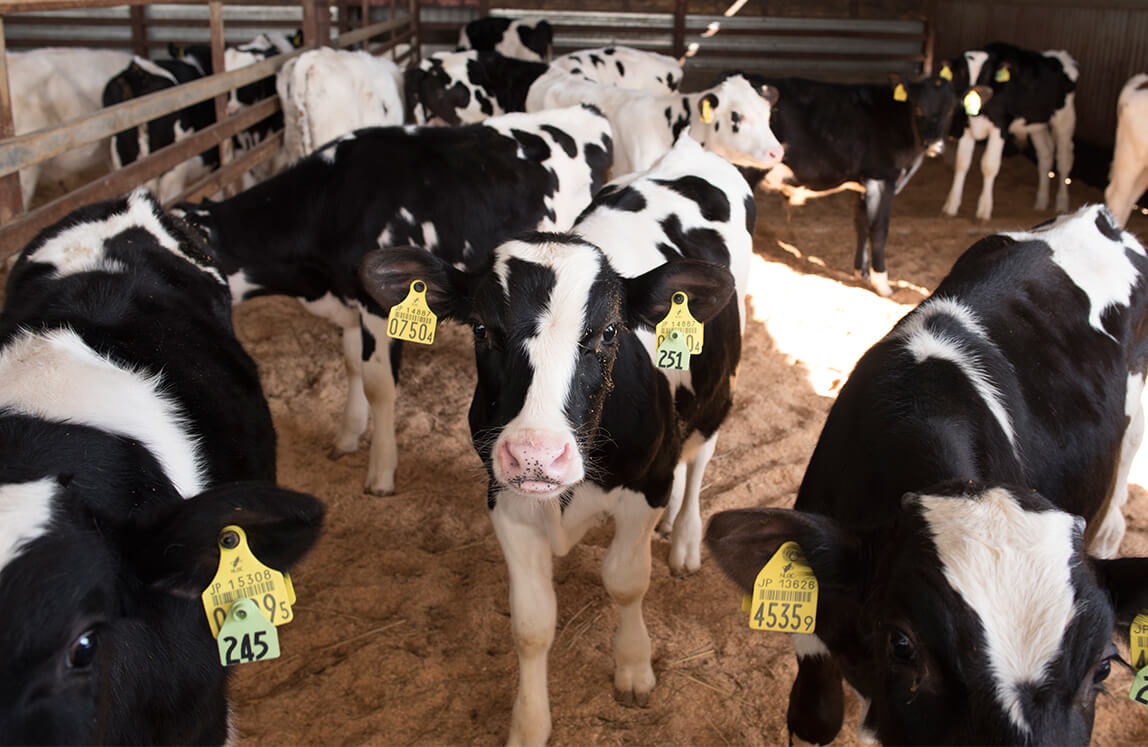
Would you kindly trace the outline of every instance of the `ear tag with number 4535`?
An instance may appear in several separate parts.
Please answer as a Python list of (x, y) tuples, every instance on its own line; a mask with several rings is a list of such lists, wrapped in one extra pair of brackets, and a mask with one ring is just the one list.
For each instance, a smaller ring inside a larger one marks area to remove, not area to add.
[(391, 308), (387, 324), (387, 333), (390, 338), (430, 345), (434, 342), (437, 318), (429, 308), (426, 299), (427, 284), (423, 281), (415, 279), (411, 284), (409, 293), (403, 301)]
[(698, 322), (691, 314), (689, 310), (687, 294), (678, 290), (671, 297), (671, 307), (665, 318), (655, 326), (656, 340), (656, 349), (660, 349), (669, 337), (672, 330), (679, 330), (685, 341), (686, 347), (691, 355), (701, 354), (704, 339), (702, 323)]
[(277, 658), (281, 655), (276, 627), (263, 614), (258, 604), (253, 599), (243, 598), (231, 605), (220, 631), (217, 641), (221, 665), (226, 666)]
[(212, 634), (217, 637), (230, 609), (237, 600), (247, 598), (254, 600), (271, 624), (280, 626), (293, 620), (294, 591), (284, 574), (261, 563), (250, 550), (244, 530), (235, 524), (224, 527), (219, 536), (220, 561), (216, 575), (201, 597)]
[(668, 336), (656, 350), (657, 364), (658, 368), (688, 371), (691, 357), (685, 338), (679, 329), (673, 329)]
[(815, 629), (818, 599), (818, 582), (799, 545), (792, 541), (786, 541), (773, 555), (756, 577), (750, 607), (749, 626), (754, 629), (793, 633), (813, 633)]

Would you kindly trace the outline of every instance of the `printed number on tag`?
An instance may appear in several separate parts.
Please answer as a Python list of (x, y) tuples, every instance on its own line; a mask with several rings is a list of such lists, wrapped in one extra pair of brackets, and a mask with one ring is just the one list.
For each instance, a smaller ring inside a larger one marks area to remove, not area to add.
[(214, 578), (201, 597), (213, 636), (217, 637), (231, 607), (238, 599), (253, 599), (270, 623), (277, 626), (290, 622), (293, 618), (291, 598), (293, 593), (282, 573), (261, 563), (250, 550), (244, 530), (237, 525), (230, 525), (221, 530), (219, 542), (220, 556), (219, 566)]
[(414, 280), (411, 284), (409, 293), (404, 300), (392, 308), (388, 317), (387, 328), (388, 336), (395, 339), (429, 345), (433, 344), (437, 322), (437, 318), (427, 304), (425, 296), (427, 287), (423, 280)]
[(703, 325), (691, 315), (688, 305), (688, 296), (684, 292), (678, 291), (671, 296), (671, 308), (664, 319), (656, 325), (656, 348), (661, 348), (673, 330), (679, 330), (691, 355), (701, 354), (704, 340), (703, 333)]
[(816, 627), (816, 620), (818, 596), (818, 583), (797, 542), (787, 541), (779, 548), (759, 573), (755, 581), (750, 611), (749, 626), (753, 629), (795, 633), (813, 633)]
[(220, 630), (218, 645), (221, 665), (228, 666), (276, 658), (280, 657), (280, 650), (277, 631), (274, 625), (265, 617), (256, 603), (250, 599), (240, 599), (232, 605)]

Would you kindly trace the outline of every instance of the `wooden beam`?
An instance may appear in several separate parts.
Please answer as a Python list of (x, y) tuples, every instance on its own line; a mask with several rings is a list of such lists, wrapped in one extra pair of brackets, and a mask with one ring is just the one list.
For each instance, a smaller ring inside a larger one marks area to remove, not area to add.
[(149, 58), (149, 50), (147, 40), (147, 28), (146, 9), (141, 6), (132, 6), (129, 11), (132, 40), (132, 46), (134, 54), (145, 58)]
[[(222, 0), (209, 0), (209, 26), (211, 37), (210, 45), (213, 73), (225, 73), (225, 46), (223, 10)], [(216, 122), (223, 122), (227, 115), (227, 104), (228, 94), (220, 92), (214, 99), (214, 105)], [(221, 165), (225, 165), (230, 159), (230, 142), (219, 142), (218, 147), (218, 157)]]
[(685, 41), (686, 16), (688, 12), (688, 0), (676, 0), (673, 22), (672, 41), (672, 56), (680, 60), (685, 53), (686, 48)]
[(395, 29), (408, 25), (408, 18), (385, 21), (370, 25), (345, 34), (340, 34), (333, 46), (343, 48)]
[[(14, 122), (12, 113), (3, 19), (0, 15), (0, 140), (13, 137), (15, 133)], [(0, 179), (0, 224), (5, 224), (23, 211), (23, 199), (18, 173), (10, 173)]]
[(283, 144), (284, 134), (281, 130), (271, 134), (268, 138), (229, 164), (204, 176), (166, 204), (165, 208), (184, 202), (196, 201), (209, 197), (241, 177), (247, 171), (276, 155)]

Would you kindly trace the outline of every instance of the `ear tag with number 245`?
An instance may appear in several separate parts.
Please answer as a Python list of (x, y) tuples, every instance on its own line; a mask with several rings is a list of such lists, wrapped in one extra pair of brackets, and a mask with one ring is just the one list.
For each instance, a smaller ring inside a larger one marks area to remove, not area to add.
[(219, 567), (213, 580), (200, 596), (202, 600), (212, 635), (217, 637), (230, 609), (237, 600), (247, 598), (254, 600), (265, 617), (274, 625), (286, 624), (293, 619), (294, 590), (285, 574), (267, 566), (258, 560), (249, 548), (244, 530), (235, 524), (224, 527), (219, 536)]
[(438, 317), (429, 309), (426, 299), (427, 284), (423, 281), (416, 279), (411, 284), (409, 293), (403, 301), (391, 308), (387, 324), (387, 333), (390, 338), (429, 345), (433, 344)]
[(1129, 697), (1133, 700), (1144, 705), (1148, 705), (1148, 612), (1142, 612), (1134, 618), (1130, 630), (1130, 653), (1131, 665), (1137, 672), (1133, 682)]
[(792, 541), (786, 541), (773, 555), (756, 577), (750, 607), (749, 625), (752, 629), (794, 633), (813, 633), (815, 629), (818, 599), (818, 582), (799, 545)]
[(281, 655), (276, 627), (263, 614), (258, 604), (252, 599), (244, 598), (238, 600), (232, 605), (222, 626), (217, 641), (221, 664), (225, 666), (277, 658)]

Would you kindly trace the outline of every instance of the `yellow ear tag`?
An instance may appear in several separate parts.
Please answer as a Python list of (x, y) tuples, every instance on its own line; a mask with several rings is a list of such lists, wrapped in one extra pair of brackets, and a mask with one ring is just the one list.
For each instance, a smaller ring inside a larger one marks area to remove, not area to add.
[(672, 329), (661, 345), (656, 350), (658, 368), (689, 371), (690, 352), (685, 339), (680, 329)]
[(221, 628), (217, 642), (221, 664), (225, 666), (277, 658), (281, 655), (276, 627), (263, 614), (255, 600), (243, 598), (236, 601), (231, 607)]
[(391, 309), (388, 319), (387, 328), (388, 336), (395, 339), (430, 345), (434, 342), (437, 319), (427, 304), (425, 296), (427, 287), (423, 280), (414, 280), (411, 284), (409, 293), (405, 299)]
[(939, 77), (946, 80), (952, 81), (953, 77), (952, 72), (950, 67), (946, 63), (941, 69), (939, 73)]
[(691, 355), (696, 355), (702, 353), (703, 341), (703, 325), (691, 315), (688, 306), (688, 297), (686, 293), (679, 291), (673, 294), (671, 298), (672, 306), (664, 319), (656, 325), (656, 348), (660, 350), (673, 330), (679, 330), (684, 338), (686, 347)]
[(750, 612), (749, 625), (752, 629), (794, 633), (813, 633), (815, 629), (818, 598), (818, 583), (799, 545), (792, 541), (786, 541), (775, 553), (759, 573), (754, 583)]
[(995, 83), (1003, 83), (1008, 82), (1011, 78), (1010, 70), (1006, 67), (1001, 67), (996, 72), (994, 76)]
[(743, 613), (747, 613), (751, 611), (752, 607), (752, 594), (742, 594), (741, 610)]
[(975, 90), (970, 90), (964, 98), (963, 103), (966, 114), (970, 116), (976, 116), (980, 114), (982, 104), (980, 96)]
[(710, 124), (713, 120), (713, 112), (712, 107), (708, 99), (702, 99), (700, 106), (701, 108), (700, 119), (703, 124)]
[(249, 549), (245, 532), (240, 526), (228, 525), (221, 531), (219, 539), (220, 559), (216, 575), (201, 597), (212, 635), (217, 637), (230, 609), (238, 599), (247, 598), (254, 599), (264, 615), (274, 625), (286, 624), (293, 619), (292, 603), (288, 585), (282, 573), (261, 563)]
[(1148, 666), (1148, 611), (1143, 611), (1135, 617), (1130, 628), (1130, 662), (1133, 669), (1140, 670)]
[(908, 100), (908, 93), (903, 83), (898, 83), (893, 92), (893, 97), (895, 101), (904, 102)]

